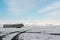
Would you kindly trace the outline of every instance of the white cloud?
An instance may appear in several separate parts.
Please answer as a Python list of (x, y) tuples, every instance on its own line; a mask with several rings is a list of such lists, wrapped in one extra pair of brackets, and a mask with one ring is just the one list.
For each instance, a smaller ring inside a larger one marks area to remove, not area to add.
[(60, 10), (56, 10), (58, 11), (49, 12), (51, 13), (47, 14), (48, 17), (60, 17)]
[(36, 12), (40, 13), (44, 13), (50, 11), (56, 10), (60, 8), (60, 1), (56, 2), (55, 2), (45, 7), (45, 8)]
[(14, 15), (16, 16), (17, 14), (17, 16), (28, 12), (31, 12), (33, 8), (35, 8), (37, 4), (39, 4), (48, 0), (9, 0), (7, 1), (8, 7), (8, 9), (9, 13), (7, 14), (15, 16)]
[(19, 15), (20, 13), (20, 15), (27, 12), (32, 10), (34, 7), (33, 2), (35, 1), (33, 0), (9, 0), (7, 1), (8, 7), (9, 15)]
[[(60, 20), (59, 16), (60, 18), (60, 1), (58, 2), (56, 2), (50, 5), (43, 9), (37, 12), (40, 13), (47, 13), (45, 16), (46, 19), (53, 19), (55, 22), (56, 19)], [(57, 22), (56, 21), (56, 23), (57, 23)]]

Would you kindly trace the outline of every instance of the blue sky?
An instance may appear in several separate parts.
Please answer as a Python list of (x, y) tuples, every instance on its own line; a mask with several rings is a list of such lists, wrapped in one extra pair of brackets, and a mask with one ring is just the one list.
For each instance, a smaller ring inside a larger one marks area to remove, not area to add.
[(56, 24), (60, 24), (60, 20), (59, 22), (60, 18), (60, 0), (0, 0), (0, 23), (13, 23), (11, 22), (16, 23), (20, 22), (25, 23), (36, 23), (49, 24), (47, 23)]

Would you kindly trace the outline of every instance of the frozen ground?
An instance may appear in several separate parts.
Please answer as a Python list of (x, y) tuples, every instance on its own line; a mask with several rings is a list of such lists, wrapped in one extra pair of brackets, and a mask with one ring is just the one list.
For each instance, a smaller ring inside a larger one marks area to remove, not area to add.
[[(32, 27), (28, 27), (18, 28), (0, 28), (0, 36), (5, 35), (6, 35), (3, 39), (4, 40), (11, 40), (14, 36), (20, 32), (26, 31), (26, 33), (19, 34), (18, 39), (21, 40), (60, 40), (60, 27), (56, 26), (49, 26), (45, 27), (41, 26), (30, 26)], [(19, 31), (19, 32), (7, 35), (5, 34), (11, 33), (9, 32), (14, 32), (15, 31)], [(41, 32), (39, 33), (28, 33), (30, 32)], [(50, 33), (56, 33), (54, 34), (50, 35), (52, 34)]]

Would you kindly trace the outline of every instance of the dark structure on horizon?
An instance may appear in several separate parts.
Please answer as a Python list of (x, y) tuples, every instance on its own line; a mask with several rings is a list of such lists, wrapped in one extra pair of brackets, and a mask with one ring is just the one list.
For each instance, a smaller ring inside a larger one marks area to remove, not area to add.
[(5, 24), (4, 23), (3, 28), (20, 28), (24, 26), (24, 24)]

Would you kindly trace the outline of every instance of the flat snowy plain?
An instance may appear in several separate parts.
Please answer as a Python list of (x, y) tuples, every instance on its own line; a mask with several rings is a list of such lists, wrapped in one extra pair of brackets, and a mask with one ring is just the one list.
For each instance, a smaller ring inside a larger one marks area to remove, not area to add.
[[(11, 40), (14, 36), (20, 32), (26, 31), (25, 33), (19, 34), (19, 36), (18, 36), (18, 40), (60, 40), (60, 27), (59, 26), (27, 26), (22, 28), (0, 28), (0, 36), (2, 36), (2, 35), (6, 35), (3, 39), (3, 40)], [(15, 31), (20, 31), (15, 33), (9, 34), (10, 33)], [(30, 33), (29, 32), (30, 32)], [(35, 33), (34, 33), (35, 32)], [(40, 32), (40, 33), (39, 32)], [(52, 33), (52, 34), (51, 34)], [(8, 34), (8, 35), (7, 35)]]

